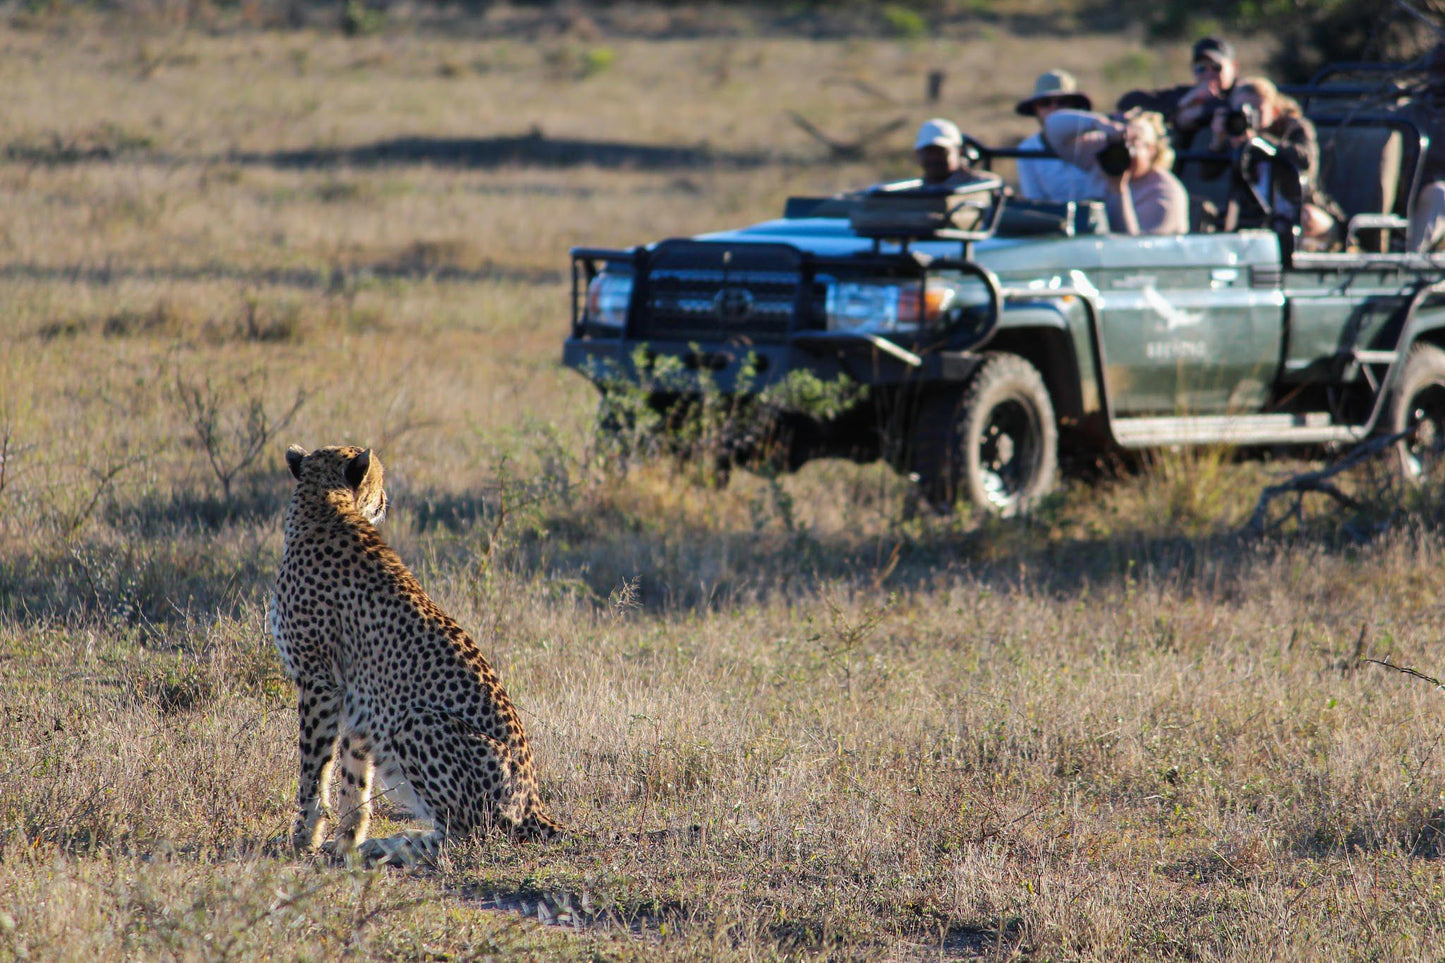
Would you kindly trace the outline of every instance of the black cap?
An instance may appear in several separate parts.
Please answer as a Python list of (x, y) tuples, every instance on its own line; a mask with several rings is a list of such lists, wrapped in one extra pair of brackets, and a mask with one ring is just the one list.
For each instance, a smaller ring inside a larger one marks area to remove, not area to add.
[(1205, 58), (1217, 61), (1234, 61), (1236, 57), (1233, 45), (1228, 41), (1213, 37), (1205, 37), (1196, 42), (1193, 47), (1191, 63)]

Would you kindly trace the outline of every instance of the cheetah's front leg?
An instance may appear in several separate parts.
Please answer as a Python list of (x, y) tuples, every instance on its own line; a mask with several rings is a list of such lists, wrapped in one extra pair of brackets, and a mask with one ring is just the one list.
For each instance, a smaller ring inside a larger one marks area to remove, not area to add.
[(366, 838), (371, 813), (373, 784), (375, 769), (372, 740), (362, 732), (349, 731), (341, 736), (336, 754), (341, 774), (338, 789), (338, 838), (334, 852), (339, 856), (346, 857)]
[(297, 796), (297, 814), (292, 836), (293, 844), (298, 851), (316, 851), (327, 828), (327, 818), (332, 815), (328, 801), (335, 745), (337, 739), (341, 696), (339, 692), (298, 683), (299, 751), (299, 772)]

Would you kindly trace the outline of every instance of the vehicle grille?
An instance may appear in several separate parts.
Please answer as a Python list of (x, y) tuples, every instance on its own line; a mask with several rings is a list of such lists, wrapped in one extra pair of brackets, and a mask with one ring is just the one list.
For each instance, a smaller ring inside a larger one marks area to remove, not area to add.
[[(756, 342), (783, 342), (792, 328), (798, 302), (799, 275), (784, 272), (681, 270), (654, 271), (649, 275), (645, 310), (639, 320), (639, 335), (674, 340), (726, 340), (744, 338)], [(822, 317), (824, 292), (818, 284), (813, 294), (815, 316)]]
[[(636, 317), (634, 332), (637, 337), (682, 341), (719, 341), (753, 343), (778, 343), (786, 341), (789, 332), (800, 325), (796, 323), (802, 274), (796, 249), (779, 245), (724, 245), (701, 242), (672, 242), (658, 248), (647, 276), (645, 298)], [(806, 302), (811, 318), (823, 318), (825, 307), (825, 288), (815, 283)]]

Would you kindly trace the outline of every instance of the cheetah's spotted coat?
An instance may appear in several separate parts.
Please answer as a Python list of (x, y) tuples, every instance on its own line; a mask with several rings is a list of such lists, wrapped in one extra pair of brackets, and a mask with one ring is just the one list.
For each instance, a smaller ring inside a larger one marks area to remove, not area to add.
[[(287, 669), (298, 686), (300, 771), (293, 842), (301, 851), (317, 850), (327, 832), (329, 784), (340, 767), (337, 854), (357, 851), (368, 860), (405, 864), (433, 854), (445, 838), (500, 826), (521, 837), (550, 836), (560, 830), (539, 799), (531, 751), (517, 712), (496, 674), (467, 633), (428, 597), (414, 576), (373, 527), (387, 510), (380, 461), (360, 447), (329, 447), (309, 453), (293, 445), (285, 455), (297, 483), (285, 516), (284, 548), (270, 618), (274, 639)], [(430, 832), (366, 840), (373, 791), (380, 787), (434, 829)]]

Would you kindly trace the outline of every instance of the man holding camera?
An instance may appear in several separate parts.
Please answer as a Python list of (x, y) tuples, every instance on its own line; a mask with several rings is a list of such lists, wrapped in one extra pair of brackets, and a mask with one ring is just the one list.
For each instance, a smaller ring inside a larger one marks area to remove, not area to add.
[(1116, 107), (1121, 113), (1137, 108), (1162, 114), (1173, 131), (1173, 142), (1177, 150), (1188, 150), (1198, 133), (1209, 128), (1216, 110), (1227, 107), (1238, 73), (1237, 59), (1233, 45), (1228, 41), (1213, 37), (1205, 37), (1196, 42), (1192, 48), (1191, 67), (1195, 79), (1193, 83), (1154, 91), (1133, 91), (1120, 98)]
[[(1017, 161), (1019, 193), (1023, 198), (1060, 203), (1064, 202), (1103, 199), (1108, 186), (1101, 177), (1094, 176), (1075, 165), (1054, 157), (1025, 157)], [(1051, 70), (1038, 77), (1033, 95), (1017, 103), (1016, 114), (1035, 117), (1041, 130), (1020, 142), (1020, 151), (1043, 151), (1047, 146), (1043, 137), (1043, 129), (1049, 116), (1060, 109), (1092, 110), (1091, 98), (1079, 91), (1075, 77), (1065, 70)]]
[(1318, 183), (1319, 149), (1316, 130), (1293, 99), (1284, 95), (1265, 77), (1250, 77), (1237, 83), (1228, 106), (1216, 109), (1211, 126), (1213, 137), (1210, 150), (1236, 156), (1240, 174), (1232, 181), (1223, 228), (1232, 231), (1244, 227), (1274, 227), (1273, 221), (1285, 225), (1300, 224), (1306, 247), (1325, 248), (1337, 241), (1344, 214)]

